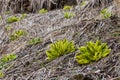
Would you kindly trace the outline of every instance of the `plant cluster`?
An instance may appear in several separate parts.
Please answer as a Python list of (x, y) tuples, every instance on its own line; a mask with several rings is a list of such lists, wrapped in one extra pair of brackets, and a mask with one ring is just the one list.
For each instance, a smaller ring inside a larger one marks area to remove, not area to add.
[(21, 21), (23, 19), (28, 15), (26, 13), (22, 14), (22, 16), (20, 18)]
[(39, 10), (39, 12), (40, 14), (44, 14), (48, 12), (46, 9), (43, 9)]
[[(87, 42), (87, 45), (86, 46), (82, 46), (78, 49), (81, 50), (76, 54), (75, 58), (79, 65), (80, 64), (89, 64), (96, 61), (100, 60), (100, 59), (105, 57), (109, 54), (111, 50), (107, 48), (109, 47), (107, 45), (106, 43), (102, 43), (98, 40), (97, 39), (96, 43), (92, 42), (93, 41)], [(74, 43), (65, 39), (66, 40), (60, 40), (56, 42), (53, 44), (51, 44), (50, 49), (46, 51), (47, 59), (49, 60), (53, 60), (65, 54), (67, 54), (71, 52), (74, 52), (76, 50), (75, 47)]]
[(110, 9), (106, 8), (102, 10), (101, 11), (100, 13), (103, 18), (106, 19), (112, 16), (112, 13), (108, 10)]
[(2, 56), (1, 60), (0, 58), (0, 63), (3, 64), (4, 64), (17, 58), (17, 55), (12, 53), (10, 54), (9, 54)]
[[(16, 59), (17, 57), (17, 55), (12, 53), (11, 54), (3, 55), (1, 59), (0, 60), (0, 69), (2, 69), (6, 63), (10, 62), (11, 61)], [(1, 70), (0, 72), (0, 78), (3, 78), (4, 76), (4, 74)]]
[(19, 21), (20, 19), (15, 16), (13, 16), (8, 18), (7, 19), (7, 23), (11, 23)]
[(1, 70), (0, 72), (0, 78), (3, 78), (5, 76), (3, 72)]
[(80, 64), (89, 64), (95, 61), (101, 60), (100, 59), (105, 57), (110, 53), (110, 49), (108, 49), (108, 47), (106, 43), (102, 43), (98, 40), (97, 39), (96, 43), (92, 42), (93, 41), (88, 42), (86, 46), (82, 46), (79, 48), (80, 52), (78, 53), (77, 53), (76, 57), (75, 57), (77, 62)]
[(69, 12), (65, 12), (64, 14), (64, 18), (68, 19), (74, 17), (76, 15), (73, 13)]
[(80, 3), (80, 7), (85, 7), (87, 5), (88, 1), (83, 1)]
[(71, 10), (72, 8), (72, 6), (64, 6), (63, 10)]
[(39, 38), (35, 38), (31, 39), (28, 43), (30, 45), (35, 45), (41, 42), (41, 39)]
[(7, 18), (7, 21), (6, 19), (7, 23), (11, 23), (16, 22), (21, 20), (27, 16), (27, 14), (21, 14), (23, 15), (19, 18), (15, 16), (14, 16)]
[(18, 38), (27, 34), (26, 32), (22, 30), (17, 30), (19, 31), (15, 31), (11, 36), (10, 34), (10, 40), (12, 41), (18, 39)]
[(4, 28), (6, 29), (4, 30), (8, 31), (12, 29), (12, 27), (10, 26), (8, 26)]
[(74, 43), (65, 39), (63, 40), (59, 40), (53, 44), (50, 45), (50, 49), (46, 51), (47, 59), (49, 60), (53, 60), (65, 54), (67, 54), (71, 52), (74, 52), (75, 51), (75, 47)]
[(5, 64), (17, 58), (17, 55), (12, 53), (10, 54), (9, 54), (2, 56), (2, 58), (0, 60), (0, 69), (2, 69)]

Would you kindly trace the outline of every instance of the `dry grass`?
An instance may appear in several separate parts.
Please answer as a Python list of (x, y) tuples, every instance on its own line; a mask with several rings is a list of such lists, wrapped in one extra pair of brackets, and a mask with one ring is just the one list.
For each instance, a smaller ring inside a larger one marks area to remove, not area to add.
[[(76, 16), (71, 19), (64, 19), (63, 15), (64, 11), (63, 10), (59, 10), (51, 11), (46, 14), (43, 15), (39, 14), (27, 14), (26, 18), (18, 22), (7, 24), (5, 20), (9, 15), (6, 16), (4, 13), (7, 9), (5, 4), (4, 3), (9, 4), (4, 0), (2, 3), (4, 9), (2, 9), (1, 14), (3, 18), (0, 22), (1, 31), (0, 36), (0, 52), (1, 54), (5, 54), (14, 52), (15, 53), (19, 56), (16, 60), (6, 64), (8, 67), (2, 70), (5, 72), (5, 76), (2, 80), (19, 80), (17, 79), (24, 80), (40, 80), (57, 79), (61, 80), (70, 78), (72, 79), (77, 76), (80, 76), (77, 74), (87, 75), (85, 76), (90, 77), (94, 80), (101, 79), (107, 79), (109, 80), (113, 78), (118, 77), (120, 76), (120, 71), (119, 73), (120, 65), (119, 55), (120, 49), (120, 45), (119, 40), (120, 42), (120, 38), (118, 35), (117, 37), (111, 36), (114, 32), (119, 29), (119, 25), (116, 23), (118, 22), (117, 18), (112, 18), (106, 19), (96, 18), (99, 14), (100, 10), (104, 8), (104, 7), (111, 6), (112, 2), (105, 0), (93, 0), (94, 2), (90, 0), (88, 4), (82, 9), (80, 9), (76, 8), (70, 12), (74, 12)], [(109, 46), (112, 50), (109, 56), (99, 61), (89, 65), (78, 65), (75, 60), (74, 57), (75, 53), (71, 53), (67, 55), (61, 57), (51, 62), (46, 61), (45, 59), (46, 57), (45, 52), (48, 48), (50, 43), (51, 43), (59, 39), (63, 39), (66, 38), (75, 42), (76, 46), (80, 46), (85, 44), (87, 41), (99, 39), (103, 41), (103, 42), (107, 42)], [(9, 36), (13, 31), (21, 29), (22, 29), (28, 32), (28, 35), (17, 40), (13, 42), (9, 42)], [(33, 46), (29, 46), (27, 45), (27, 41), (34, 37), (39, 37), (42, 39), (42, 43)], [(8, 32), (5, 28), (8, 26), (12, 27), (11, 28)], [(22, 14), (15, 14), (13, 15), (19, 16)], [(11, 11), (14, 13), (13, 9)], [(44, 3), (45, 0), (43, 0)]]

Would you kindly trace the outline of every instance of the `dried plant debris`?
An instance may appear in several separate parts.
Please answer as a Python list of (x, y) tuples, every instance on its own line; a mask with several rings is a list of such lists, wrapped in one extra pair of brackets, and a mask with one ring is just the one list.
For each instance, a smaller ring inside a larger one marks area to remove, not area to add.
[[(118, 11), (117, 6), (113, 2), (113, 0), (73, 0), (35, 0), (8, 0), (8, 2), (4, 2), (7, 0), (2, 0), (0, 3), (0, 10), (4, 12), (1, 14), (0, 27), (0, 50), (1, 56), (0, 63), (0, 80), (58, 80), (79, 80), (81, 77), (81, 80), (111, 80), (119, 79), (120, 73), (120, 42), (119, 17), (117, 11)], [(13, 19), (14, 20), (10, 19), (10, 23), (5, 21), (14, 15)], [(47, 14), (39, 14), (39, 10), (44, 9), (40, 12)], [(8, 54), (9, 53), (14, 53), (15, 55)], [(6, 55), (7, 53), (8, 55), (4, 57), (1, 55)], [(3, 6), (7, 4), (9, 6)], [(10, 15), (8, 13), (10, 9)], [(23, 13), (21, 14), (15, 14), (17, 13)], [(111, 10), (114, 12), (109, 11)], [(33, 3), (30, 2), (33, 1)], [(109, 9), (112, 6), (110, 10)], [(102, 18), (99, 17), (102, 16)]]

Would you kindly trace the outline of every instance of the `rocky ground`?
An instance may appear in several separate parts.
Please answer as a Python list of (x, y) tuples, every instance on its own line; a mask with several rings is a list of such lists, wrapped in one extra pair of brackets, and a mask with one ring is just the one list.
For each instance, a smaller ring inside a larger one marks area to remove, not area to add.
[[(112, 1), (107, 3), (99, 4), (92, 2), (94, 1), (88, 0), (88, 4), (84, 7), (80, 9), (78, 6), (74, 7), (71, 11), (76, 15), (72, 18), (70, 19), (66, 19), (64, 18), (64, 14), (65, 10), (61, 9), (50, 11), (49, 12), (45, 14), (29, 13), (25, 18), (20, 21), (12, 23), (5, 23), (6, 19), (2, 20), (1, 19), (0, 25), (1, 29), (0, 30), (0, 55), (12, 53), (18, 54), (18, 58), (6, 64), (6, 66), (10, 66), (3, 69), (5, 76), (5, 77), (0, 79), (1, 80), (120, 80), (120, 18), (114, 13), (116, 13), (115, 6)], [(45, 51), (49, 48), (49, 44), (53, 43), (60, 39), (66, 39), (74, 41), (74, 42), (77, 47), (87, 44), (85, 43), (91, 40), (95, 41), (95, 40), (99, 39), (103, 42), (106, 42), (111, 49), (111, 52), (107, 57), (88, 65), (80, 65), (74, 60), (75, 52), (62, 56), (50, 62), (46, 60), (47, 55), (46, 57)], [(27, 35), (20, 38), (14, 41), (10, 41), (9, 36), (16, 30), (23, 30), (27, 32)], [(105, 7), (110, 7), (113, 12), (113, 16), (109, 18), (105, 19), (101, 18), (100, 13), (100, 11)], [(40, 37), (42, 41), (41, 43), (31, 46), (26, 42), (35, 37)], [(22, 14), (13, 14), (19, 17)], [(6, 14), (6, 18), (12, 14)], [(5, 30), (8, 29), (9, 27), (9, 30)]]

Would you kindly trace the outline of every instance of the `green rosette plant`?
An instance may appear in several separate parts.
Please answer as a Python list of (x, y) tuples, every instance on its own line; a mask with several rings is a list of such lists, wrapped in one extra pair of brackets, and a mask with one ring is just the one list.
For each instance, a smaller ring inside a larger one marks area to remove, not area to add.
[(75, 14), (70, 12), (65, 12), (64, 14), (64, 18), (69, 19), (75, 16)]
[(3, 68), (4, 65), (9, 62), (17, 58), (17, 55), (12, 53), (10, 54), (3, 55), (1, 59), (0, 60), (0, 69)]
[(63, 10), (67, 11), (65, 10), (71, 10), (72, 8), (72, 6), (64, 6)]
[(103, 18), (106, 19), (111, 17), (112, 15), (112, 14), (109, 10), (108, 8), (103, 8), (105, 9), (102, 9), (100, 13)]
[(20, 20), (21, 20), (27, 17), (27, 14), (25, 13), (21, 15)]
[(10, 54), (4, 55), (0, 60), (2, 63), (6, 63), (17, 58), (17, 55), (12, 53)]
[(80, 64), (89, 64), (96, 61), (100, 60), (100, 59), (105, 57), (110, 53), (111, 49), (109, 49), (106, 43), (102, 43), (98, 40), (97, 39), (96, 43), (92, 42), (93, 41), (87, 42), (87, 45), (86, 46), (82, 46), (78, 49), (80, 50), (76, 55), (75, 57), (77, 62)]
[(44, 9), (43, 9), (39, 10), (39, 12), (40, 14), (44, 14), (48, 12), (48, 10)]
[(8, 18), (7, 19), (7, 23), (11, 23), (19, 21), (20, 19), (15, 16), (13, 16)]
[(48, 60), (53, 60), (65, 54), (67, 54), (75, 51), (75, 46), (73, 42), (71, 41), (69, 41), (65, 39), (63, 40), (59, 40), (56, 42), (50, 45), (50, 49), (46, 51), (47, 59)]
[(5, 75), (2, 70), (1, 72), (0, 70), (0, 78), (3, 78)]
[(19, 37), (27, 35), (27, 32), (23, 30), (18, 30), (16, 31), (12, 34), (10, 36), (10, 40), (13, 41), (19, 38)]
[(28, 41), (28, 44), (31, 45), (35, 45), (41, 42), (41, 39), (37, 37), (38, 38), (33, 38)]

